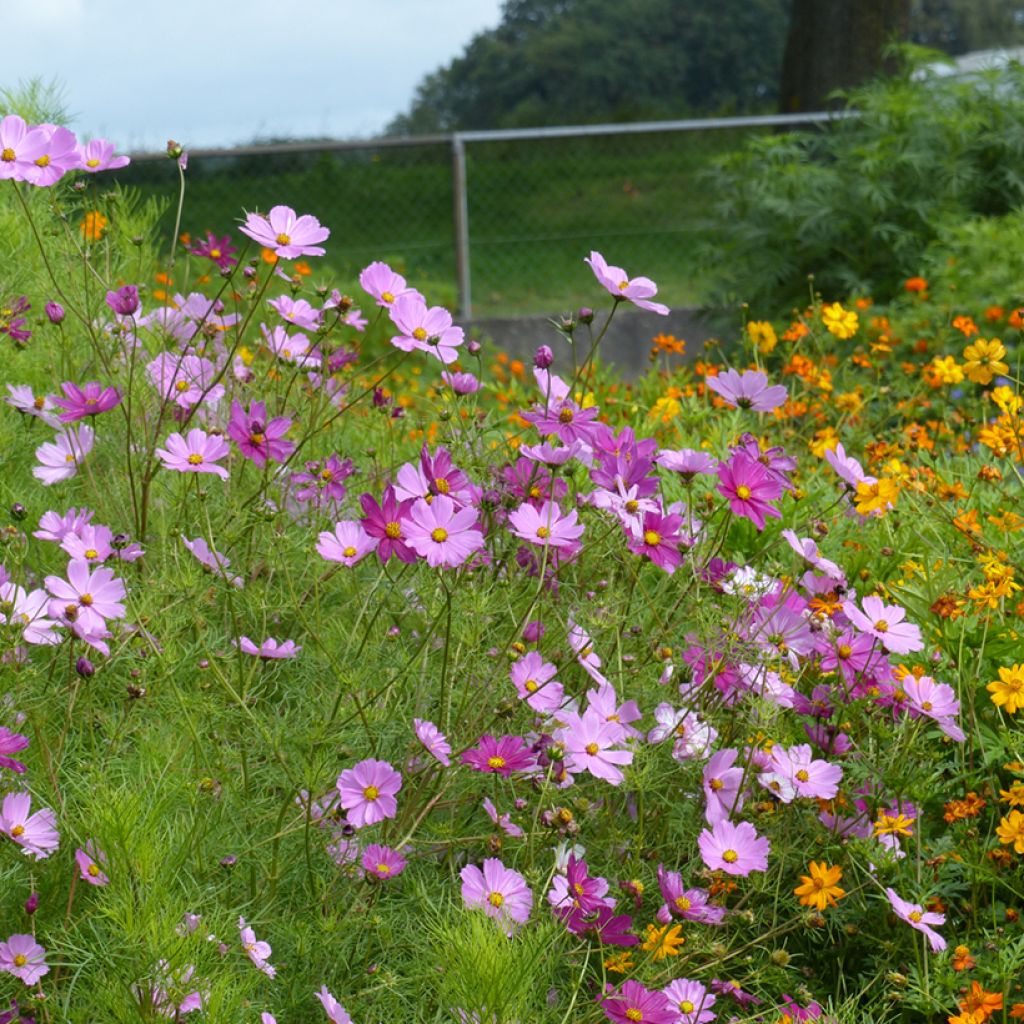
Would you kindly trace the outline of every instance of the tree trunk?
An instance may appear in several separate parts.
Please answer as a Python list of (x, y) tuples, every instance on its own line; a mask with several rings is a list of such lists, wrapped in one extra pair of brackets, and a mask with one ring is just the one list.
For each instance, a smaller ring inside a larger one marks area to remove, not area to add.
[(833, 90), (862, 84), (881, 72), (895, 70), (883, 54), (889, 42), (907, 40), (909, 33), (910, 0), (793, 0), (792, 10), (780, 82), (780, 110), (785, 113), (815, 111), (841, 106), (841, 101), (828, 99)]

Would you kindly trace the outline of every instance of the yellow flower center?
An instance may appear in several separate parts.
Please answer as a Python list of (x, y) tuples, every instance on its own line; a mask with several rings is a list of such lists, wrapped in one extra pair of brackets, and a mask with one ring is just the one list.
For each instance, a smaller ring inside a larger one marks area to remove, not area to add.
[(375, 786), (371, 785), (364, 788), (363, 793), (364, 797), (369, 801), (373, 801), (377, 799), (379, 795), (379, 789)]
[(75, 457), (73, 453), (68, 453), (65, 457), (65, 461), (69, 464), (75, 462)]
[(202, 454), (198, 453), (191, 453), (187, 458), (187, 462), (191, 465), (201, 465), (203, 462), (203, 458)]
[(96, 863), (90, 863), (87, 868), (87, 873), (92, 877), (97, 877), (100, 873), (100, 869)]
[(190, 386), (188, 382), (184, 380), (179, 380), (174, 385), (176, 390), (180, 393), (186, 391)]
[(255, 445), (262, 445), (266, 439), (264, 434), (260, 433), (254, 433), (250, 435), (250, 442)]
[(356, 553), (356, 548), (352, 546), (349, 546), (343, 549), (343, 555), (346, 557), (353, 557)]
[(0, 160), (7, 162), (13, 162), (16, 158), (16, 154), (14, 150), (6, 146), (0, 154)]
[(889, 625), (885, 619), (879, 619), (874, 624), (874, 629), (880, 633), (884, 633), (888, 631)]
[(550, 528), (543, 526), (538, 527), (536, 532), (536, 536), (541, 539), (546, 539), (550, 534)]
[(417, 327), (412, 331), (412, 335), (416, 340), (421, 341), (425, 340), (427, 337), (427, 331), (422, 327)]
[(908, 914), (909, 919), (915, 923), (920, 923), (923, 915), (920, 911), (914, 910)]
[(289, 235), (285, 233), (279, 233), (276, 237), (276, 243), (281, 246), (286, 246), (290, 244), (291, 240)]
[(50, 164), (51, 160), (49, 154), (43, 154), (33, 162), (39, 167), (44, 168)]
[(450, 491), (450, 484), (445, 478), (436, 478), (434, 481), (434, 485), (439, 494), (447, 495)]
[(401, 537), (401, 525), (397, 522), (388, 522), (385, 527), (385, 535), (391, 539), (397, 539)]
[(805, 782), (809, 781), (809, 774), (806, 769), (801, 769), (796, 772), (795, 776), (798, 781)]
[(674, 902), (676, 907), (681, 911), (685, 911), (690, 909), (692, 905), (691, 901), (684, 895), (677, 897)]
[(585, 750), (589, 755), (594, 756), (599, 752), (599, 748), (598, 744), (594, 743), (586, 744)]
[(530, 693), (536, 692), (539, 687), (537, 682), (533, 679), (527, 679), (524, 684), (524, 688)]
[(94, 168), (100, 166), (100, 160), (96, 158), (91, 158), (86, 161), (86, 166), (90, 168)]
[(219, 259), (222, 255), (222, 251), (218, 248), (214, 248), (209, 251), (209, 256), (214, 259)]
[(646, 530), (643, 535), (644, 543), (648, 546), (658, 546), (661, 542), (661, 537), (659, 533), (653, 530)]
[(95, 548), (85, 549), (84, 555), (87, 560), (95, 560), (98, 556), (98, 552)]
[(695, 1008), (695, 1006), (691, 1000), (683, 1000), (678, 1004), (681, 1012), (685, 1014), (689, 1014), (693, 1012)]
[(709, 786), (712, 791), (716, 791), (720, 790), (725, 786), (722, 780), (717, 778), (713, 778), (709, 780)]
[(506, 767), (506, 759), (500, 756), (496, 755), (489, 758), (488, 759), (487, 763), (490, 768), (499, 769)]
[[(618, 289), (623, 292), (629, 285), (629, 280), (624, 280), (618, 283)], [(638, 1016), (636, 1019), (640, 1019)]]
[(731, 849), (727, 849), (722, 853), (722, 858), (725, 862), (730, 864), (734, 863), (738, 860), (738, 856), (737, 852)]
[(748, 500), (751, 496), (751, 489), (745, 485), (740, 485), (736, 490), (737, 496), (742, 500)]
[(625, 1015), (628, 1020), (636, 1022), (642, 1022), (643, 1018), (642, 1010), (634, 1007), (630, 1007), (625, 1011)]
[(431, 539), (437, 543), (442, 543), (447, 540), (449, 535), (447, 530), (441, 527), (436, 527), (431, 533)]
[(394, 301), (395, 297), (393, 293), (389, 291), (384, 291), (381, 295), (382, 300), (386, 303), (391, 303)]
[(378, 863), (376, 866), (376, 872), (381, 875), (388, 875), (392, 872), (390, 866), (384, 863)]
[(81, 595), (79, 599), (79, 603), (84, 606), (89, 607), (93, 605), (94, 599), (91, 594), (87, 593)]
[(487, 898), (489, 903), (496, 908), (500, 908), (504, 902), (504, 896), (500, 893), (496, 891), (492, 891)]
[(23, 967), (28, 962), (27, 957), (23, 954), (18, 953), (14, 956), (13, 960), (15, 967)]
[(11, 834), (12, 838), (16, 838), (21, 836), (26, 831), (23, 825), (18, 824), (14, 826), (11, 830)]
[(630, 514), (634, 514), (638, 511), (639, 505), (636, 500), (628, 500), (624, 506), (626, 511)]
[(837, 649), (837, 655), (840, 659), (845, 660), (851, 657), (852, 653), (852, 647), (847, 644), (840, 644)]
[(573, 422), (574, 415), (572, 410), (568, 408), (564, 408), (560, 411), (558, 419), (561, 423), (566, 424)]

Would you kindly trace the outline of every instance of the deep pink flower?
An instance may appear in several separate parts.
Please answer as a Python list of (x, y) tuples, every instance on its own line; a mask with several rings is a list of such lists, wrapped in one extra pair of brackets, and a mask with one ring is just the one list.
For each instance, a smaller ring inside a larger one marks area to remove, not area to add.
[(937, 913), (925, 911), (921, 905), (910, 903), (900, 898), (892, 888), (887, 887), (885, 891), (892, 909), (900, 918), (925, 935), (933, 952), (939, 952), (946, 948), (946, 940), (929, 926), (934, 925), (941, 925), (945, 923), (945, 915)]
[(57, 618), (62, 613), (74, 622), (86, 634), (101, 634), (105, 631), (107, 619), (119, 619), (125, 617), (126, 611), (122, 602), (126, 595), (123, 581), (115, 577), (112, 570), (102, 566), (94, 567), (84, 560), (71, 560), (67, 568), (67, 580), (54, 576), (47, 576), (44, 581), (46, 587), (53, 600), (51, 604), (51, 615), (57, 605)]
[(451, 373), (447, 371), (442, 371), (441, 378), (452, 390), (457, 395), (465, 395), (472, 394), (478, 391), (480, 385), (478, 380), (472, 373), (460, 372)]
[(125, 285), (115, 291), (110, 290), (106, 293), (105, 300), (109, 308), (118, 316), (130, 316), (137, 312), (140, 306), (138, 288), (134, 285)]
[(787, 398), (787, 391), (784, 385), (769, 386), (767, 375), (760, 371), (747, 370), (741, 374), (732, 368), (714, 376), (708, 376), (705, 381), (707, 388), (719, 395), (731, 406), (756, 411), (770, 411), (784, 404)]
[(628, 542), (628, 547), (633, 553), (646, 556), (656, 565), (668, 574), (672, 574), (682, 561), (679, 545), (682, 541), (679, 532), (682, 522), (682, 517), (678, 515), (664, 515), (656, 511), (648, 511), (643, 516), (641, 525), (632, 533)]
[[(574, 442), (580, 441), (590, 444), (595, 438), (598, 427), (597, 420), (599, 409), (595, 406), (582, 408), (570, 399), (566, 397), (553, 403), (549, 402), (546, 407), (536, 407), (532, 410), (521, 413), (522, 418), (531, 423), (543, 438), (554, 434), (565, 446), (572, 446)], [(580, 452), (579, 448), (568, 451), (566, 458), (573, 457)]]
[(771, 846), (767, 837), (758, 836), (753, 825), (747, 822), (734, 824), (726, 820), (721, 820), (715, 824), (711, 830), (703, 830), (698, 839), (698, 846), (705, 866), (712, 870), (721, 870), (731, 875), (746, 877), (751, 871), (767, 871), (767, 859)]
[(380, 506), (370, 494), (362, 494), (359, 500), (365, 516), (361, 521), (366, 532), (377, 541), (377, 554), (382, 562), (386, 562), (393, 556), (406, 563), (415, 563), (417, 556), (415, 550), (406, 543), (410, 509), (413, 503), (410, 498), (400, 502), (396, 497), (394, 488), (390, 486), (384, 490)]
[(513, 772), (528, 771), (536, 766), (536, 757), (521, 737), (512, 735), (503, 736), (497, 739), (489, 734), (485, 734), (480, 737), (478, 746), (464, 751), (461, 757), (462, 763), (478, 771), (488, 773), (496, 773), (506, 778), (510, 777)]
[(372, 759), (365, 759), (349, 769), (344, 769), (336, 781), (342, 808), (346, 810), (348, 822), (356, 829), (396, 816), (397, 802), (395, 795), (402, 787), (402, 777), (389, 762)]
[(650, 991), (637, 981), (626, 980), (616, 995), (599, 1000), (607, 1018), (617, 1024), (677, 1024), (680, 1015), (662, 991)]
[(406, 865), (406, 860), (399, 852), (386, 846), (378, 844), (369, 844), (362, 855), (361, 865), (366, 872), (382, 879), (389, 879), (401, 874)]
[(84, 849), (80, 848), (76, 849), (75, 857), (82, 880), (94, 886), (101, 887), (109, 885), (109, 878), (104, 870), (107, 860), (105, 853), (88, 840)]
[(194, 244), (187, 250), (190, 254), (207, 258), (211, 260), (222, 270), (226, 270), (239, 261), (233, 255), (238, 249), (231, 244), (229, 235), (218, 237), (212, 231), (207, 231), (207, 237), (203, 240)]
[(297, 216), (294, 210), (286, 206), (278, 205), (271, 208), (268, 216), (248, 212), (246, 222), (238, 230), (263, 246), (270, 249), (281, 259), (292, 259), (302, 256), (321, 256), (326, 251), (318, 244), (330, 236), (330, 230), (321, 226), (319, 221), (311, 215)]
[(257, 645), (247, 636), (241, 636), (235, 644), (242, 652), (266, 660), (290, 659), (296, 657), (302, 649), (291, 639), (281, 642), (272, 637), (266, 639), (261, 644)]
[(538, 652), (530, 651), (511, 666), (510, 677), (519, 695), (534, 710), (542, 713), (556, 711), (565, 700), (562, 684), (554, 678), (558, 671), (555, 665), (544, 660)]
[(489, 858), (484, 861), (482, 870), (474, 865), (465, 866), (460, 873), (462, 881), (462, 897), (466, 906), (482, 909), (489, 916), (505, 922), (524, 923), (529, 917), (533, 902), (533, 894), (522, 875), (504, 865), (499, 859)]
[(243, 455), (261, 468), (269, 461), (284, 462), (295, 449), (294, 442), (284, 439), (293, 422), (288, 417), (277, 417), (268, 420), (265, 402), (253, 402), (247, 412), (237, 400), (233, 400), (227, 430), (228, 436), (235, 441)]
[(122, 399), (115, 387), (104, 387), (99, 382), (90, 382), (80, 387), (72, 382), (64, 382), (61, 386), (65, 397), (53, 396), (53, 404), (66, 410), (59, 415), (59, 420), (63, 423), (71, 423), (89, 416), (94, 416), (108, 411), (118, 405)]
[(508, 523), (514, 535), (532, 544), (543, 547), (574, 549), (578, 547), (578, 542), (584, 531), (583, 525), (578, 523), (578, 515), (574, 508), (564, 515), (557, 504), (547, 500), (538, 508), (528, 502), (522, 504), (508, 516)]
[(781, 518), (782, 514), (771, 502), (783, 494), (783, 486), (761, 462), (741, 452), (733, 455), (729, 461), (719, 463), (717, 470), (720, 482), (718, 490), (728, 501), (733, 514), (750, 519), (759, 531), (763, 530), (767, 516)]
[(79, 143), (77, 149), (79, 160), (79, 168), (89, 173), (98, 173), (103, 171), (123, 168), (130, 163), (130, 158), (126, 155), (115, 155), (115, 147), (113, 143), (103, 138), (91, 140), (85, 143)]
[(44, 808), (31, 815), (31, 796), (27, 791), (7, 793), (0, 807), (0, 831), (22, 848), (27, 855), (31, 854), (38, 860), (47, 858), (59, 845), (59, 836), (56, 826), (56, 815), (52, 809)]
[(397, 298), (409, 292), (415, 291), (407, 286), (405, 278), (395, 272), (385, 263), (377, 261), (370, 264), (360, 272), (359, 281), (362, 288), (375, 299), (378, 305), (388, 309), (392, 308)]
[(350, 568), (375, 549), (377, 541), (365, 532), (360, 522), (352, 521), (343, 521), (336, 523), (334, 532), (324, 531), (319, 534), (316, 550), (324, 560), (342, 563)]
[(700, 888), (685, 888), (680, 872), (666, 870), (659, 864), (657, 871), (659, 889), (665, 902), (657, 913), (657, 918), (661, 924), (667, 924), (675, 917), (691, 921), (717, 925), (722, 923), (725, 915), (724, 908), (710, 904), (708, 891)]
[(390, 310), (390, 317), (398, 333), (390, 339), (393, 346), (405, 352), (420, 350), (433, 355), (446, 365), (455, 362), (458, 357), (458, 348), (464, 341), (464, 329), (453, 325), (451, 314), (442, 307), (427, 307), (425, 300), (416, 292), (409, 291), (397, 297)]
[(230, 454), (230, 447), (222, 436), (208, 434), (197, 427), (188, 431), (187, 438), (176, 432), (169, 435), (165, 442), (168, 447), (155, 449), (155, 454), (159, 456), (165, 468), (185, 473), (214, 473), (224, 479), (228, 479), (228, 470), (215, 463)]
[(91, 451), (94, 443), (95, 435), (93, 428), (86, 423), (78, 427), (67, 427), (56, 435), (52, 443), (44, 443), (37, 448), (35, 454), (40, 464), (32, 469), (33, 476), (47, 486), (74, 477), (85, 458)]
[(618, 301), (628, 300), (639, 308), (663, 315), (667, 315), (669, 311), (668, 307), (662, 304), (650, 301), (657, 293), (657, 286), (649, 278), (641, 277), (630, 279), (623, 269), (615, 266), (608, 265), (600, 253), (593, 251), (584, 261), (589, 264), (599, 283)]
[(404, 531), (407, 542), (432, 567), (456, 567), (462, 564), (474, 553), (484, 548), (484, 538), (478, 527), (477, 511), (471, 507), (457, 509), (453, 500), (445, 494), (435, 496), (429, 504), (424, 498), (418, 499), (412, 504)]
[(876, 596), (868, 596), (862, 600), (863, 611), (851, 600), (843, 601), (843, 610), (853, 625), (862, 632), (875, 638), (891, 653), (905, 654), (920, 650), (924, 648), (919, 627), (906, 621), (906, 610), (896, 605), (885, 605), (882, 599)]
[(26, 736), (14, 732), (5, 727), (0, 725), (0, 768), (6, 768), (18, 774), (24, 774), (27, 770), (25, 765), (9, 756), (27, 748), (30, 741)]
[(446, 738), (431, 721), (414, 718), (414, 730), (418, 739), (431, 755), (445, 767), (450, 766), (451, 747)]
[(50, 971), (45, 961), (46, 950), (29, 934), (12, 934), (6, 942), (0, 941), (0, 971), (8, 973), (21, 980), (27, 985), (34, 985)]

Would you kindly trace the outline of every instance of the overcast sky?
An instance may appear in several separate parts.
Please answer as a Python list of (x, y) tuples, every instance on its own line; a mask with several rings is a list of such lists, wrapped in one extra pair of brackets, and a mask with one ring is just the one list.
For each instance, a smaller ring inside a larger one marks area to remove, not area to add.
[(0, 0), (5, 39), (0, 85), (7, 88), (34, 77), (56, 78), (63, 84), (73, 127), (81, 135), (107, 135), (123, 150), (161, 149), (170, 137), (193, 147), (227, 145), (269, 136), (365, 137), (380, 133), (390, 119), (406, 108), (421, 77), (454, 57), (476, 33), (498, 25), (502, 0), (151, 0)]

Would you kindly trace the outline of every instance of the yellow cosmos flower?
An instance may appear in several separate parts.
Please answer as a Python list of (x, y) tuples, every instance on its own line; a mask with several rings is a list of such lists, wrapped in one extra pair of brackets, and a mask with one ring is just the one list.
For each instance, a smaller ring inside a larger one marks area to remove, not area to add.
[(642, 945), (642, 949), (647, 952), (652, 952), (654, 961), (659, 961), (667, 957), (679, 955), (679, 949), (685, 942), (685, 938), (681, 934), (681, 925), (665, 926), (659, 928), (650, 923), (647, 927), (647, 937)]
[(992, 702), (1008, 713), (1013, 714), (1024, 706), (1024, 664), (1015, 664), (1009, 668), (1002, 668), (998, 669), (999, 680), (991, 682), (986, 688), (990, 693)]
[(837, 900), (843, 898), (846, 893), (838, 884), (842, 877), (842, 870), (840, 866), (829, 866), (824, 862), (810, 861), (809, 866), (810, 875), (800, 875), (802, 884), (794, 888), (794, 894), (798, 896), (800, 905), (816, 908), (820, 912), (828, 907), (836, 905)]
[(827, 330), (834, 336), (842, 340), (849, 339), (857, 333), (859, 326), (859, 319), (856, 313), (850, 310), (846, 310), (839, 302), (823, 307), (822, 312), (822, 321)]
[(1019, 854), (1024, 854), (1024, 814), (1017, 810), (1012, 810), (1008, 816), (1001, 819), (996, 831), (1002, 845), (1012, 845), (1015, 852)]
[(861, 482), (857, 484), (855, 503), (856, 511), (862, 515), (884, 515), (890, 506), (895, 505), (899, 492), (899, 488), (895, 481), (885, 477), (881, 477), (873, 483)]
[(766, 355), (771, 353), (777, 347), (778, 339), (773, 327), (768, 321), (753, 321), (748, 323), (746, 328), (748, 336), (753, 344), (757, 347), (760, 353)]
[(977, 341), (965, 347), (963, 354), (964, 361), (963, 369), (970, 381), (984, 385), (990, 383), (994, 376), (1008, 372), (1008, 365), (1002, 361), (1007, 352), (999, 339), (986, 340), (979, 337)]

